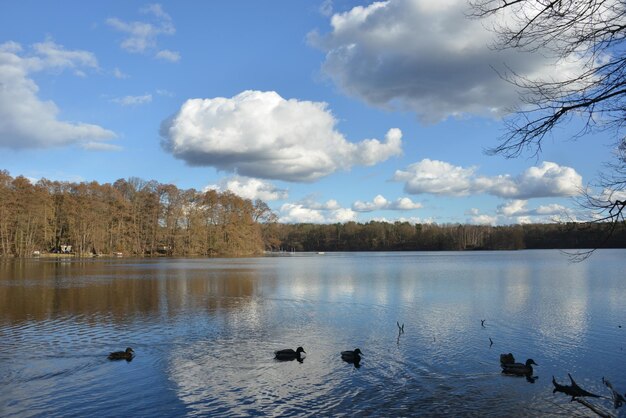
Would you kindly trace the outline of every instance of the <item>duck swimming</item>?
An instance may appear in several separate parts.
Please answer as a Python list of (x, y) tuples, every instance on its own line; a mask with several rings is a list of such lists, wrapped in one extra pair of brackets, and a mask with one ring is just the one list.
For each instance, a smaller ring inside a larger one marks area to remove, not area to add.
[(501, 363), (502, 373), (521, 376), (531, 376), (533, 372), (532, 365), (537, 365), (533, 359), (527, 359), (526, 364), (518, 363)]
[(130, 347), (129, 347), (124, 351), (111, 352), (108, 356), (108, 360), (123, 360), (130, 361), (133, 359), (134, 355), (134, 350)]
[(359, 348), (357, 348), (353, 351), (343, 351), (341, 352), (341, 356), (342, 360), (347, 362), (350, 363), (354, 363), (356, 366), (360, 362), (362, 353)]
[(275, 351), (275, 359), (282, 361), (291, 361), (295, 359), (301, 362), (302, 358), (301, 353), (306, 353), (302, 347), (298, 347), (295, 351), (292, 349), (286, 349)]

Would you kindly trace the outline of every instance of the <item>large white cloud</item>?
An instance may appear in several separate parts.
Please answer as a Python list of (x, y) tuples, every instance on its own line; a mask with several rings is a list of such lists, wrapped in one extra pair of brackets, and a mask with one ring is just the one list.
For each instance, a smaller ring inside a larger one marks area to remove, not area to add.
[(353, 203), (352, 208), (354, 211), (361, 212), (371, 212), (377, 210), (392, 210), (407, 211), (421, 208), (422, 204), (414, 202), (410, 199), (405, 197), (396, 199), (395, 201), (390, 201), (381, 195), (377, 195), (372, 202), (357, 201)]
[(441, 161), (426, 159), (411, 165), (404, 170), (397, 170), (392, 180), (405, 183), (404, 188), (405, 192), (412, 194), (419, 194), (426, 193), (438, 195), (462, 196), (476, 194), (488, 194), (504, 198), (517, 199), (523, 199), (545, 197), (562, 197), (579, 195), (583, 189), (582, 184), (582, 178), (573, 168), (562, 166), (552, 162), (544, 162), (538, 166), (528, 168), (521, 174), (515, 177), (507, 174), (492, 177), (476, 175), (477, 167), (464, 168)]
[(277, 92), (245, 91), (232, 98), (191, 99), (186, 101), (175, 115), (162, 123), (161, 132), (164, 147), (176, 157), (196, 166), (209, 166), (251, 177), (299, 182), (313, 181), (341, 169), (348, 169), (355, 165), (373, 165), (402, 153), (402, 132), (398, 129), (389, 129), (384, 140), (366, 139), (356, 143), (349, 142), (342, 134), (335, 129), (336, 121), (325, 103), (282, 98)]
[(50, 40), (34, 45), (32, 55), (23, 57), (21, 46), (14, 42), (8, 42), (0, 45), (0, 147), (15, 148), (41, 148), (74, 144), (84, 144), (89, 149), (97, 149), (95, 142), (116, 137), (113, 132), (96, 125), (77, 122), (67, 122), (58, 120), (59, 109), (54, 102), (41, 100), (38, 96), (38, 85), (29, 77), (30, 73), (47, 69), (63, 70), (72, 68), (76, 72), (85, 67), (97, 68), (97, 61), (94, 55), (86, 51), (74, 51), (68, 50)]
[(514, 50), (497, 51), (489, 47), (495, 35), (484, 27), (491, 23), (467, 18), (468, 4), (466, 0), (393, 0), (373, 3), (367, 6), (358, 6), (344, 13), (334, 14), (331, 19), (331, 31), (324, 35), (314, 32), (309, 34), (310, 43), (327, 53), (322, 69), (342, 90), (371, 104), (384, 107), (393, 106), (413, 110), (423, 120), (433, 122), (467, 113), (483, 115), (502, 115), (506, 109), (517, 103), (519, 98), (513, 87), (500, 78), (494, 68), (504, 72), (505, 64), (518, 74), (528, 76), (556, 77), (580, 69), (579, 64), (572, 61), (554, 64), (542, 54), (529, 54)]
[(260, 199), (264, 201), (269, 201), (282, 200), (288, 198), (288, 191), (284, 189), (280, 189), (271, 183), (259, 179), (236, 176), (230, 178), (222, 179), (218, 184), (210, 185), (205, 189), (214, 189), (220, 191), (230, 191), (244, 198), (252, 200)]

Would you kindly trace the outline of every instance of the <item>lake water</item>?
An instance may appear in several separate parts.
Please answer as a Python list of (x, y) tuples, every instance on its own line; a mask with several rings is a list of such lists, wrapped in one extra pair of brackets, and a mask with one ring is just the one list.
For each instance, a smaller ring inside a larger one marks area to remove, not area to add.
[[(578, 264), (558, 251), (398, 253), (349, 253), (303, 254), (241, 259), (184, 259), (0, 260), (0, 416), (125, 416), (444, 416), (570, 416), (593, 415), (588, 410), (561, 393), (552, 394), (552, 375), (561, 383), (568, 383), (567, 372), (585, 389), (608, 396), (601, 379), (606, 376), (621, 393), (626, 391), (626, 250), (605, 250)], [(534, 358), (536, 382), (501, 374), (498, 354), (512, 352), (518, 360)], [(308, 354), (303, 362), (273, 360), (274, 350), (303, 346)], [(364, 354), (359, 369), (341, 360), (339, 352), (358, 347)], [(137, 355), (132, 362), (107, 360), (108, 352), (133, 347)], [(602, 399), (593, 402), (615, 415), (626, 414), (626, 406), (613, 411), (611, 401)], [(399, 336), (396, 321), (404, 325), (405, 333)]]

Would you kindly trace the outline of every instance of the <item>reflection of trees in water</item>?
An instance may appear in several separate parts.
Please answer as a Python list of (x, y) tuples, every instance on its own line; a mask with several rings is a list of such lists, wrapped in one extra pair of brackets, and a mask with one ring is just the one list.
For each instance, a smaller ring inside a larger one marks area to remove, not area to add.
[(0, 316), (13, 322), (45, 319), (59, 315), (85, 315), (94, 320), (106, 316), (109, 321), (126, 322), (139, 315), (161, 315), (174, 316), (182, 311), (231, 309), (250, 299), (255, 293), (255, 271), (248, 269), (219, 269), (215, 270), (199, 269), (180, 270), (157, 269), (149, 265), (137, 267), (120, 264), (111, 265), (107, 262), (38, 262), (13, 260), (0, 263)]

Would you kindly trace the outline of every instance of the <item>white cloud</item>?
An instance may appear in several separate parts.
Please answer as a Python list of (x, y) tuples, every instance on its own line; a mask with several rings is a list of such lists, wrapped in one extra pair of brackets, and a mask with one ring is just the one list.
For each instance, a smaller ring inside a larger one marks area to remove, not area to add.
[(370, 220), (377, 222), (383, 222), (391, 224), (398, 222), (402, 223), (406, 222), (413, 225), (418, 224), (432, 224), (436, 221), (432, 218), (428, 218), (410, 217), (406, 218), (404, 217), (400, 217), (390, 220), (384, 217), (375, 217)]
[(280, 189), (268, 182), (253, 178), (249, 178), (236, 176), (231, 178), (223, 179), (217, 184), (207, 186), (206, 189), (214, 189), (220, 191), (230, 191), (243, 198), (253, 200), (260, 199), (264, 201), (271, 201), (287, 199), (288, 197), (288, 191), (284, 189)]
[(120, 43), (121, 48), (132, 53), (138, 53), (146, 51), (147, 49), (156, 47), (156, 37), (159, 33), (157, 29), (151, 24), (136, 22), (127, 23), (117, 18), (110, 18), (105, 22), (113, 28), (121, 32), (127, 33), (129, 36)]
[(559, 204), (555, 204), (541, 205), (535, 208), (528, 208), (528, 200), (514, 199), (500, 205), (496, 208), (495, 214), (481, 214), (476, 208), (467, 213), (471, 215), (469, 222), (475, 224), (504, 225), (513, 224), (546, 223), (558, 222), (563, 220), (570, 221), (575, 220), (576, 217), (572, 210)]
[(113, 144), (100, 142), (90, 141), (80, 144), (81, 148), (88, 150), (97, 151), (122, 151), (123, 147)]
[(345, 223), (351, 221), (357, 221), (357, 214), (349, 208), (340, 208), (332, 211), (328, 214), (326, 219), (328, 223)]
[(536, 214), (545, 216), (546, 215), (560, 215), (564, 213), (568, 213), (569, 209), (561, 205), (557, 204), (550, 204), (548, 205), (542, 205), (538, 207), (535, 211)]
[(493, 69), (504, 71), (504, 64), (523, 76), (557, 77), (580, 70), (580, 64), (572, 61), (555, 64), (548, 60), (544, 54), (528, 54), (515, 49), (496, 51), (489, 47), (495, 35), (484, 27), (492, 24), (489, 20), (474, 20), (467, 17), (468, 5), (466, 0), (395, 0), (374, 2), (366, 6), (358, 6), (344, 13), (335, 13), (331, 19), (332, 30), (323, 36), (316, 32), (309, 33), (309, 42), (326, 53), (323, 71), (345, 92), (376, 106), (387, 107), (391, 106), (414, 111), (422, 121), (436, 122), (451, 116), (470, 114), (501, 116), (507, 109), (520, 101), (514, 87), (501, 79)]
[(454, 166), (446, 162), (435, 160), (425, 159), (417, 163), (411, 164), (405, 171), (397, 170), (393, 178), (394, 181), (405, 182), (404, 188), (407, 193), (416, 194), (429, 193), (443, 195), (452, 195), (457, 196), (470, 194), (472, 191), (472, 179), (476, 170), (475, 167), (466, 168)]
[(58, 120), (59, 109), (54, 102), (41, 100), (38, 96), (39, 87), (29, 76), (31, 72), (53, 69), (57, 71), (86, 67), (97, 68), (97, 61), (91, 53), (84, 51), (70, 51), (48, 40), (33, 47), (33, 55), (29, 56), (17, 55), (22, 52), (21, 46), (14, 42), (0, 44), (0, 147), (15, 148), (42, 148), (109, 139), (116, 136), (113, 132), (96, 125), (78, 122), (66, 122)]
[(527, 213), (527, 200), (514, 200), (510, 201), (505, 204), (498, 206), (498, 212), (505, 216), (510, 217), (516, 215)]
[(152, 14), (163, 22), (171, 22), (171, 17), (163, 10), (161, 5), (157, 3), (153, 4), (150, 4), (144, 7), (140, 11), (144, 14)]
[(478, 225), (496, 225), (498, 221), (498, 217), (484, 214), (477, 214), (471, 217), (470, 223)]
[(315, 210), (324, 211), (330, 211), (334, 210), (341, 209), (340, 204), (334, 199), (327, 200), (326, 202), (320, 203), (314, 200), (314, 196), (310, 195), (299, 201), (298, 204), (306, 208)]
[(119, 104), (123, 106), (137, 106), (145, 104), (152, 102), (152, 94), (145, 94), (140, 96), (126, 96), (119, 98), (115, 98), (110, 101)]
[(405, 211), (418, 209), (423, 206), (419, 203), (415, 203), (410, 199), (405, 197), (396, 199), (395, 201), (389, 201), (381, 195), (377, 195), (372, 202), (367, 202), (357, 201), (353, 203), (352, 208), (354, 211), (361, 212), (371, 212), (377, 210), (398, 210)]
[(389, 129), (384, 140), (368, 139), (353, 144), (334, 128), (337, 122), (325, 103), (284, 99), (277, 92), (245, 91), (232, 98), (192, 99), (186, 101), (175, 115), (162, 123), (161, 132), (164, 147), (176, 157), (196, 166), (209, 166), (251, 177), (299, 182), (313, 181), (339, 170), (358, 165), (370, 166), (402, 153), (402, 132), (398, 129)]
[(316, 223), (320, 224), (325, 223), (325, 216), (318, 210), (307, 208), (302, 205), (290, 203), (288, 203), (281, 206), (280, 213), (279, 222), (284, 223)]
[(324, 16), (331, 16), (333, 13), (333, 0), (324, 0), (321, 4), (319, 8), (319, 12)]
[(157, 89), (156, 92), (159, 96), (169, 97), (173, 97), (174, 95), (175, 94), (165, 89)]
[(614, 202), (617, 200), (626, 201), (626, 190), (613, 190), (606, 188), (604, 188), (601, 193), (597, 199), (604, 202)]
[[(171, 18), (162, 8), (159, 4), (152, 4), (140, 10), (141, 14), (150, 15), (154, 18), (154, 22), (147, 22), (139, 21), (127, 22), (115, 17), (109, 18), (105, 21), (109, 26), (118, 31), (126, 34), (126, 38), (124, 38), (120, 44), (121, 48), (131, 53), (145, 53), (157, 49), (157, 38), (162, 35), (173, 35), (176, 31)], [(162, 50), (156, 54), (156, 58), (179, 61), (181, 55), (176, 52), (166, 50)]]
[(129, 78), (129, 76), (121, 71), (118, 67), (113, 70), (113, 74), (115, 78), (121, 79), (125, 79)]
[(580, 194), (583, 189), (582, 182), (582, 178), (573, 168), (562, 166), (552, 162), (544, 162), (539, 166), (531, 167), (519, 176), (513, 178), (509, 176), (501, 176), (488, 178), (484, 177), (476, 178), (477, 187), (483, 187), (491, 194), (502, 197), (511, 198), (549, 197), (556, 196), (574, 196)]
[(160, 50), (155, 56), (156, 58), (171, 62), (179, 62), (181, 57), (179, 52), (175, 51), (167, 50)]
[(357, 220), (357, 213), (349, 208), (342, 208), (334, 199), (321, 204), (304, 199), (304, 201), (296, 203), (286, 203), (281, 206), (280, 211), (279, 222), (284, 223), (311, 223), (322, 224), (343, 223)]
[(527, 207), (528, 201), (524, 200), (513, 200), (501, 205), (499, 205), (497, 209), (497, 213), (507, 217), (522, 216), (526, 217), (535, 216), (547, 217), (552, 216), (558, 216), (560, 217), (571, 212), (568, 208), (558, 204), (541, 205), (534, 209), (530, 209)]
[(48, 38), (46, 41), (34, 44), (33, 49), (36, 55), (36, 59), (40, 61), (41, 68), (50, 68), (59, 69), (85, 67), (94, 68), (98, 68), (98, 63), (94, 54), (88, 51), (76, 50), (67, 50), (61, 45), (55, 43)]
[(477, 167), (465, 168), (451, 165), (447, 162), (426, 159), (411, 165), (405, 170), (397, 170), (392, 180), (405, 183), (404, 188), (405, 192), (412, 194), (431, 193), (429, 194), (460, 196), (484, 193), (504, 198), (525, 199), (531, 198), (565, 196), (574, 196), (580, 194), (582, 187), (582, 178), (573, 168), (562, 166), (552, 162), (543, 162), (540, 166), (531, 167), (516, 177), (507, 174), (491, 177), (476, 175)]
[(16, 54), (22, 52), (23, 50), (22, 45), (14, 41), (8, 41), (0, 45), (0, 51), (2, 51), (10, 53), (14, 53)]

